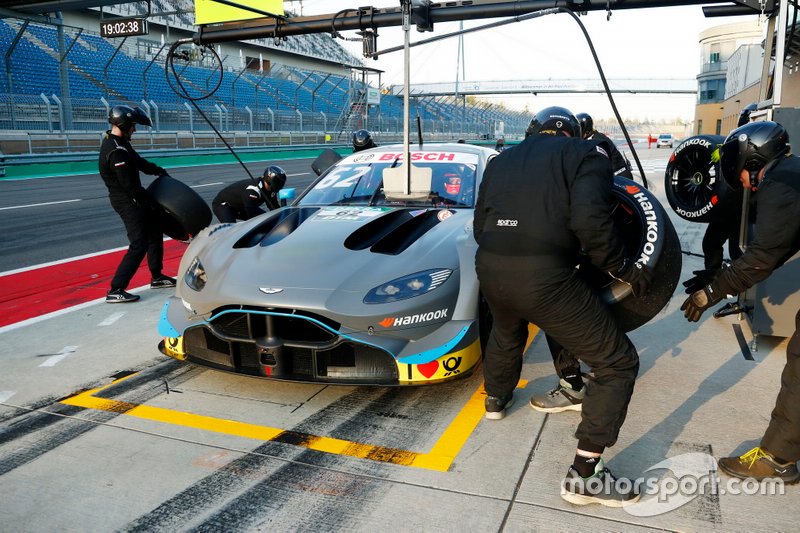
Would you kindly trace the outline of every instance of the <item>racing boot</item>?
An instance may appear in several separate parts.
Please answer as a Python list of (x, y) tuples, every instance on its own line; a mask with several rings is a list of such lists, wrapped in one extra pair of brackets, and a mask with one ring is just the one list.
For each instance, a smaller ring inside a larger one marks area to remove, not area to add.
[(756, 447), (741, 456), (725, 457), (718, 460), (719, 470), (731, 476), (744, 479), (751, 478), (758, 480), (763, 480), (769, 478), (777, 478), (788, 484), (792, 484), (800, 481), (800, 473), (795, 462), (780, 462), (767, 451), (760, 447)]
[(499, 420), (505, 417), (507, 409), (513, 405), (514, 401), (513, 391), (508, 397), (501, 397), (487, 396), (485, 400), (485, 418), (493, 420)]
[(638, 501), (640, 497), (635, 485), (632, 481), (622, 478), (618, 479), (614, 477), (609, 469), (604, 466), (603, 460), (599, 459), (592, 475), (586, 478), (581, 477), (577, 470), (573, 466), (569, 467), (567, 474), (561, 485), (561, 497), (568, 502), (578, 505), (585, 505), (595, 503), (610, 507), (621, 507)]
[(161, 275), (152, 279), (150, 284), (150, 288), (171, 288), (176, 286), (176, 279), (163, 275)]
[(122, 289), (113, 289), (108, 292), (106, 298), (106, 303), (128, 303), (138, 301), (140, 298), (140, 296), (129, 293)]
[(533, 396), (530, 401), (531, 407), (536, 410), (548, 413), (556, 413), (569, 410), (578, 411), (582, 411), (582, 402), (585, 395), (586, 388), (584, 387), (579, 391), (575, 391), (566, 380), (560, 379), (559, 384), (556, 388), (551, 390), (546, 393)]

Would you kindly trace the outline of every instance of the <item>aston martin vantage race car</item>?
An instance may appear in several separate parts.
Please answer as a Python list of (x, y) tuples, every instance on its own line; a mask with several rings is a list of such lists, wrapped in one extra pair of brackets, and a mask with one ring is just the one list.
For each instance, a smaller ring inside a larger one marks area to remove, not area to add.
[(496, 151), (468, 144), (432, 144), (410, 149), (410, 163), (423, 174), (422, 189), (390, 190), (384, 182), (403, 167), (403, 145), (381, 147), (348, 155), (323, 172), (313, 184), (288, 206), (237, 224), (212, 225), (199, 233), (191, 242), (179, 266), (177, 294), (165, 303), (159, 325), (163, 354), (213, 368), (268, 378), (315, 382), (388, 385), (432, 383), (470, 374), (479, 362), (489, 327), (488, 309), (481, 301), (474, 265), (476, 246), (472, 233), (473, 208), (481, 175)]
[[(409, 158), (416, 173), (405, 172), (403, 146), (381, 147), (349, 155), (333, 164), (312, 164), (320, 177), (290, 205), (244, 222), (215, 225), (202, 230), (191, 242), (179, 266), (177, 293), (165, 303), (159, 325), (162, 352), (172, 357), (223, 370), (276, 379), (347, 384), (414, 385), (438, 382), (470, 374), (477, 367), (491, 327), (491, 315), (481, 296), (473, 262), (477, 248), (472, 232), (474, 202), (484, 170), (496, 151), (467, 144), (434, 144), (410, 151)], [(609, 306), (621, 328), (628, 332), (652, 320), (665, 306), (675, 290), (681, 270), (680, 242), (667, 214), (652, 192), (618, 175), (613, 182), (613, 219), (630, 257), (654, 268), (655, 281), (644, 297), (631, 298), (629, 286), (586, 264), (576, 264), (579, 273)]]

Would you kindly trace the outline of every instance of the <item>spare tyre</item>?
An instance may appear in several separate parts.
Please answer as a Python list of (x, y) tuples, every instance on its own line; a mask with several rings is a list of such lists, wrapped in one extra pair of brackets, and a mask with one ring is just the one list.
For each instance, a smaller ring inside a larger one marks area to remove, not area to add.
[(682, 256), (679, 238), (666, 211), (654, 195), (649, 191), (633, 181), (617, 175), (614, 179), (613, 195), (615, 203), (612, 216), (617, 230), (625, 244), (627, 257), (634, 261), (639, 261), (653, 270), (653, 282), (645, 294), (637, 297), (632, 294), (630, 286), (597, 269), (587, 262), (579, 267), (580, 275), (598, 291), (602, 299), (608, 304), (622, 331), (631, 331), (650, 321), (667, 305), (678, 284), (682, 265)]
[(147, 188), (150, 195), (161, 206), (160, 219), (163, 233), (169, 237), (181, 241), (188, 241), (211, 223), (212, 213), (209, 207), (199, 194), (182, 182), (168, 175), (162, 175), (154, 180)]
[(668, 202), (672, 208), (681, 218), (696, 222), (709, 222), (713, 217), (713, 211), (720, 199), (720, 186), (725, 184), (720, 175), (718, 149), (725, 138), (719, 135), (697, 135), (689, 138), (680, 143), (671, 155), (666, 168), (665, 177), (665, 190)]

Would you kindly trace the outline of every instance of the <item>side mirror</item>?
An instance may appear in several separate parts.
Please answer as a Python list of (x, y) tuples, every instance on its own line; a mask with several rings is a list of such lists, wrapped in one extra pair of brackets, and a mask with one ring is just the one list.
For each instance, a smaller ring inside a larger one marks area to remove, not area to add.
[(278, 191), (278, 196), (279, 202), (281, 206), (285, 206), (289, 203), (295, 198), (296, 194), (296, 188), (285, 188)]

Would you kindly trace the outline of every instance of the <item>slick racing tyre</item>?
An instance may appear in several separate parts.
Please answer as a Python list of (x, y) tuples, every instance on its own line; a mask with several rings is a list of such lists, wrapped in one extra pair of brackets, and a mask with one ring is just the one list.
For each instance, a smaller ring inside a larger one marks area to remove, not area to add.
[(630, 286), (593, 267), (589, 263), (578, 266), (580, 274), (600, 295), (609, 306), (621, 329), (627, 333), (647, 323), (659, 313), (668, 303), (678, 284), (682, 263), (682, 257), (679, 239), (666, 211), (652, 193), (633, 181), (617, 176), (614, 180), (613, 194), (615, 202), (613, 213), (614, 224), (626, 247), (626, 255), (630, 260), (642, 262), (653, 270), (653, 280), (647, 292), (637, 297), (632, 294)]
[(665, 177), (665, 192), (670, 206), (681, 218), (696, 222), (708, 222), (712, 219), (714, 210), (720, 200), (720, 187), (725, 187), (719, 171), (718, 147), (724, 142), (724, 137), (717, 135), (699, 135), (687, 139), (680, 143), (671, 155), (666, 168)]
[(187, 241), (212, 222), (212, 213), (205, 201), (192, 189), (182, 182), (166, 174), (155, 179), (147, 188), (150, 195), (161, 207), (160, 219), (163, 233), (174, 240)]

